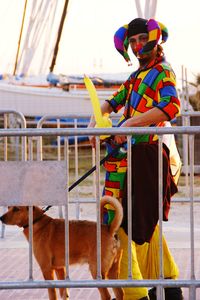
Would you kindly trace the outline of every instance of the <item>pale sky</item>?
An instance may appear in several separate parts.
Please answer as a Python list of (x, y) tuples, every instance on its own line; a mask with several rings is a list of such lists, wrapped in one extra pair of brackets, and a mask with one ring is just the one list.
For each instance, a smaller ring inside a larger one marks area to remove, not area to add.
[[(137, 13), (134, 0), (69, 0), (69, 5), (58, 56), (54, 73), (73, 74), (94, 73), (108, 73), (131, 72), (137, 68), (137, 61), (133, 58), (133, 66), (129, 67), (118, 52), (114, 49), (113, 38), (114, 32), (121, 26), (128, 23), (137, 16)], [(200, 49), (200, 41), (199, 37), (200, 21), (199, 13), (200, 9), (200, 0), (158, 0), (156, 19), (166, 25), (169, 31), (169, 40), (163, 45), (167, 59), (171, 64), (177, 75), (179, 81), (181, 77), (181, 64), (187, 68), (189, 79), (195, 79), (191, 75), (200, 73), (200, 61), (199, 57)], [(0, 73), (12, 72), (19, 34), (23, 9), (24, 1), (20, 0), (0, 0), (0, 30), (1, 42), (0, 57), (1, 61), (0, 66)]]

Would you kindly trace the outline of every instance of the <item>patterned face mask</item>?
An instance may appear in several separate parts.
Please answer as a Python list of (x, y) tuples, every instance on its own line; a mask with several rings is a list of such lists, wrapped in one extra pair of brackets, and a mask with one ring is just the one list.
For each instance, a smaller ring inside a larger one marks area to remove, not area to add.
[[(167, 42), (166, 41), (168, 37), (168, 31), (166, 27), (161, 23), (154, 20), (155, 19), (151, 19), (147, 21), (148, 40), (147, 42), (139, 51), (140, 54), (146, 54), (152, 51), (154, 47), (158, 44), (161, 36), (162, 38), (161, 43)], [(114, 36), (114, 41), (115, 47), (117, 50), (124, 58), (128, 63), (128, 65), (131, 65), (131, 61), (127, 51), (128, 51), (129, 44), (129, 40), (127, 35), (128, 29), (128, 24), (126, 24), (119, 28), (116, 32)]]

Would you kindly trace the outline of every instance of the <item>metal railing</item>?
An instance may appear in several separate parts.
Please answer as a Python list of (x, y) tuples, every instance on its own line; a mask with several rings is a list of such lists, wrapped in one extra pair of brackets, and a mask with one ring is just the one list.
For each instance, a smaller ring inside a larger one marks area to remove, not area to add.
[[(9, 128), (14, 125), (15, 126), (22, 128), (26, 128), (26, 122), (25, 118), (23, 114), (17, 111), (13, 110), (0, 110), (0, 116), (2, 123), (3, 128), (5, 129)], [(26, 137), (22, 137), (21, 146), (21, 160), (24, 161), (27, 159)], [(6, 135), (3, 139), (3, 160), (6, 161), (8, 160), (8, 138)], [(17, 135), (17, 139), (15, 142), (16, 149), (15, 150), (15, 159), (18, 160), (19, 158), (19, 148), (20, 142)], [(5, 226), (3, 223), (1, 226), (1, 236), (3, 239), (5, 232)], [(10, 117), (11, 119), (8, 118)]]
[[(99, 136), (104, 135), (114, 135), (118, 134), (127, 136), (128, 142), (127, 156), (128, 158), (128, 165), (130, 165), (131, 151), (131, 136), (141, 134), (157, 134), (159, 137), (159, 153), (161, 153), (162, 135), (167, 134), (189, 135), (189, 152), (190, 162), (189, 160), (190, 188), (189, 198), (190, 206), (190, 238), (191, 260), (190, 280), (167, 280), (163, 278), (162, 237), (162, 164), (162, 155), (159, 155), (159, 217), (160, 233), (159, 237), (160, 243), (160, 275), (158, 280), (132, 280), (131, 257), (131, 251), (129, 250), (129, 275), (127, 280), (102, 280), (100, 272), (100, 253), (98, 249), (98, 273), (96, 280), (73, 281), (68, 277), (63, 281), (45, 281), (33, 280), (32, 267), (32, 239), (29, 242), (29, 251), (30, 255), (29, 262), (29, 280), (21, 282), (17, 281), (11, 282), (0, 282), (0, 289), (18, 289), (37, 288), (60, 287), (120, 287), (150, 287), (154, 286), (157, 287), (157, 294), (160, 300), (165, 300), (162, 291), (164, 287), (176, 287), (180, 286), (189, 288), (190, 292), (190, 300), (196, 300), (196, 288), (200, 288), (200, 280), (195, 278), (194, 244), (194, 156), (194, 135), (200, 133), (200, 126), (181, 126), (183, 127), (163, 128), (122, 128), (100, 129), (77, 128), (41, 129), (0, 129), (0, 137), (40, 137), (61, 136), (65, 137), (67, 141), (70, 136), (74, 136), (93, 135), (97, 137), (96, 160), (96, 189), (95, 196), (97, 212), (97, 219), (98, 223), (97, 230), (97, 235), (98, 245), (97, 249), (100, 248), (99, 239), (101, 235), (100, 218), (100, 187), (99, 183), (100, 165), (100, 143)], [(65, 228), (66, 250), (65, 254), (66, 258), (66, 268), (68, 269), (69, 256), (68, 241), (68, 209), (69, 197), (66, 191), (66, 198), (60, 202), (65, 208)], [(128, 190), (128, 215), (130, 219), (130, 223), (128, 231), (129, 248), (130, 250), (131, 242), (131, 192), (130, 188)], [(30, 236), (32, 237), (32, 207), (29, 213), (29, 228)], [(128, 186), (131, 187), (131, 176), (128, 172)], [(13, 200), (7, 198), (7, 205), (13, 205)], [(66, 168), (68, 168), (68, 151), (65, 156), (66, 160)], [(68, 190), (68, 178), (66, 178), (67, 185), (66, 190)], [(27, 203), (31, 207), (36, 203)], [(18, 199), (18, 205), (22, 204), (20, 199)], [(68, 143), (66, 143), (67, 147), (68, 150)]]

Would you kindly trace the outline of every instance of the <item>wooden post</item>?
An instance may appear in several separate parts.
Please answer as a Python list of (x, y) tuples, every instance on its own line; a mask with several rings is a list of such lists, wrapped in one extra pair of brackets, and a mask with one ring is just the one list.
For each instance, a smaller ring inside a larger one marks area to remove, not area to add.
[(21, 27), (20, 32), (18, 43), (17, 53), (16, 56), (15, 63), (14, 67), (13, 76), (15, 76), (18, 62), (18, 59), (20, 47), (22, 34), (23, 30), (25, 17), (26, 13), (26, 9), (28, 0), (25, 0), (23, 15)]
[(60, 24), (59, 28), (58, 33), (56, 44), (54, 50), (53, 56), (50, 68), (50, 72), (53, 72), (54, 67), (56, 63), (56, 60), (59, 47), (59, 44), (62, 32), (64, 24), (64, 21), (66, 16), (68, 4), (69, 0), (66, 0), (65, 2), (63, 11)]

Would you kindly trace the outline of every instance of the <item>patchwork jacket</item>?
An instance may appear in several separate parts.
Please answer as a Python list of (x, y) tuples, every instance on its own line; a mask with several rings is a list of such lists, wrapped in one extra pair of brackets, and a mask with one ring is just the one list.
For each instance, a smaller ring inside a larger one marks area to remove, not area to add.
[[(175, 75), (170, 65), (162, 58), (152, 62), (144, 69), (139, 69), (132, 73), (124, 84), (123, 83), (117, 92), (116, 92), (107, 100), (116, 114), (124, 106), (124, 112), (117, 126), (119, 126), (128, 118), (139, 115), (155, 107), (163, 111), (167, 116), (169, 120), (171, 120), (178, 116), (180, 112), (180, 102), (177, 95)], [(150, 142), (158, 139), (157, 135), (146, 135), (138, 136), (138, 135), (134, 137), (135, 143), (144, 142)], [(152, 124), (149, 126), (164, 126), (163, 122), (158, 124)]]

